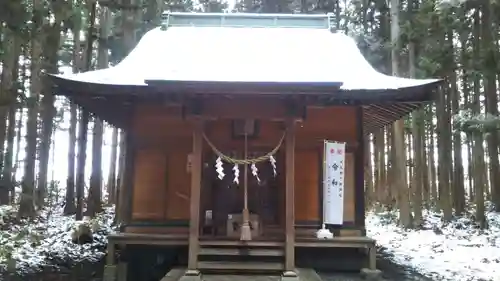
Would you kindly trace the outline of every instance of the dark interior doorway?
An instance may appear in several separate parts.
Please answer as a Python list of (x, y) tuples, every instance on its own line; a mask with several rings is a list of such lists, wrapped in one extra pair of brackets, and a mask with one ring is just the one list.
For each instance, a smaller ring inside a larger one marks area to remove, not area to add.
[[(204, 183), (202, 189), (202, 222), (205, 235), (226, 236), (228, 216), (232, 214), (241, 214), (244, 206), (244, 187), (243, 178), (244, 166), (239, 164), (239, 184), (234, 183), (234, 176), (233, 165), (224, 162), (223, 166), (225, 175), (223, 179), (219, 179), (216, 171), (215, 164), (217, 156), (211, 153), (204, 156)], [(266, 161), (256, 164), (260, 181), (251, 173), (250, 165), (248, 167), (248, 205), (251, 214), (255, 214), (259, 216), (260, 223), (263, 230), (268, 226), (275, 226), (280, 224), (279, 217), (280, 217), (279, 206), (279, 194), (280, 194), (278, 177), (274, 177), (273, 168), (269, 161)], [(249, 154), (249, 158), (257, 157), (263, 155), (269, 151), (250, 149)], [(242, 153), (233, 152), (231, 157), (242, 159)]]

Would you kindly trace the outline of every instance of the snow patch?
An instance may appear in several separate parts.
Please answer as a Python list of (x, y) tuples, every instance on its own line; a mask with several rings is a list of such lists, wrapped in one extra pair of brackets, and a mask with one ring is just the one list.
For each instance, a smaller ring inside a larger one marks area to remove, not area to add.
[(481, 231), (470, 218), (465, 217), (457, 218), (451, 223), (443, 226), (441, 213), (430, 212), (424, 212), (424, 222), (422, 230), (403, 230), (395, 224), (398, 216), (395, 212), (373, 213), (367, 214), (366, 224), (367, 228), (367, 235), (377, 240), (377, 244), (385, 249), (395, 263), (409, 267), (426, 276), (440, 280), (467, 281), (500, 281), (500, 214), (492, 212), (487, 213), (489, 229)]
[[(42, 211), (34, 221), (18, 220), (16, 217), (17, 209), (11, 206), (0, 206), (0, 219), (4, 223), (0, 225), (0, 271), (15, 271), (20, 274), (40, 271), (44, 266), (63, 267), (69, 267), (80, 262), (98, 262), (105, 254), (105, 247), (107, 243), (107, 236), (112, 230), (111, 226), (114, 214), (114, 207), (105, 207), (103, 212), (99, 214), (94, 218), (83, 222), (75, 221), (73, 216), (62, 216), (62, 210)], [(83, 223), (90, 225), (93, 230), (93, 242), (85, 244), (76, 244), (72, 242), (72, 232)]]

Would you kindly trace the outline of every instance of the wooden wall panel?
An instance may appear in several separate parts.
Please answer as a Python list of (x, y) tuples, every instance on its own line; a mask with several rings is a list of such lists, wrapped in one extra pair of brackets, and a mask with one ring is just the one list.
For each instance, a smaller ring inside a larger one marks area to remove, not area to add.
[(187, 158), (190, 151), (189, 149), (176, 148), (172, 147), (168, 152), (168, 168), (166, 177), (168, 182), (167, 187), (167, 199), (166, 218), (173, 220), (189, 220), (190, 212), (189, 208), (191, 176), (187, 171)]
[[(181, 108), (177, 106), (146, 105), (138, 108), (133, 128), (134, 140), (141, 148), (136, 161), (134, 188), (134, 219), (189, 219), (190, 174), (186, 170), (187, 155), (192, 150), (192, 127), (190, 121), (182, 119)], [(347, 142), (352, 144), (356, 142), (356, 112), (354, 108), (338, 106), (322, 108), (316, 107), (308, 108), (306, 119), (298, 125), (296, 139), (296, 185), (296, 221), (319, 221), (318, 211), (321, 197), (318, 190), (319, 178), (322, 168), (318, 158), (323, 147), (324, 139)], [(231, 123), (229, 119), (207, 121), (205, 132), (214, 145), (223, 152), (234, 150), (243, 150), (243, 141), (232, 139)], [(283, 122), (265, 120), (260, 120), (259, 139), (249, 140), (249, 148), (267, 151), (275, 147), (283, 133)], [(347, 154), (346, 164), (344, 216), (345, 221), (354, 222), (354, 154)], [(278, 160), (278, 172), (284, 173), (284, 157)], [(281, 192), (284, 196), (284, 174), (279, 176)], [(283, 216), (284, 203), (280, 197), (279, 209)], [(209, 146), (204, 141), (204, 151), (210, 150)], [(213, 163), (209, 162), (209, 169), (213, 169)], [(279, 153), (284, 152), (284, 143)], [(213, 109), (216, 105), (212, 104)]]
[[(296, 194), (295, 207), (295, 217), (296, 221), (318, 221), (321, 219), (319, 211), (322, 195), (319, 194), (319, 177), (322, 172), (323, 167), (319, 162), (319, 151), (323, 150), (296, 150), (295, 190)], [(354, 157), (353, 153), (347, 153), (345, 162), (344, 202), (344, 213), (343, 217), (345, 222), (353, 222), (355, 215), (355, 188), (354, 183), (355, 179), (354, 168)]]
[(166, 192), (166, 179), (165, 175), (166, 167), (166, 157), (164, 153), (155, 149), (141, 149), (136, 151), (133, 198), (132, 219), (163, 220), (165, 217), (165, 204), (167, 199)]
[(133, 123), (133, 135), (142, 142), (145, 138), (151, 140), (165, 140), (169, 137), (175, 136), (176, 137), (192, 137), (192, 126), (189, 121), (182, 118), (181, 110), (181, 106), (140, 105), (136, 110), (135, 119)]
[(319, 212), (319, 202), (320, 198), (319, 193), (319, 182), (318, 182), (320, 173), (319, 156), (319, 150), (314, 149), (310, 150), (296, 150), (295, 159), (295, 221), (320, 221)]
[[(317, 146), (321, 146), (324, 139), (356, 143), (356, 112), (354, 107), (334, 106), (336, 107), (312, 107), (307, 109), (306, 119), (297, 126), (296, 147), (311, 148)], [(150, 142), (157, 141), (180, 143), (185, 137), (192, 138), (192, 127), (190, 121), (182, 119), (180, 106), (165, 107), (148, 105), (139, 107), (134, 124), (134, 136), (143, 142), (146, 138)], [(214, 144), (231, 147), (242, 146), (242, 140), (233, 140), (231, 136), (231, 119), (220, 119), (206, 122), (206, 133)], [(260, 119), (260, 138), (250, 141), (251, 145), (259, 147), (274, 146), (283, 134), (283, 122), (273, 121)]]
[(324, 139), (349, 142), (356, 142), (357, 138), (356, 137), (357, 130), (356, 129), (356, 112), (354, 107), (348, 107), (337, 106), (333, 107), (326, 107), (322, 108), (316, 107), (308, 108), (306, 119), (297, 127), (297, 147), (303, 146), (306, 143), (310, 143), (313, 141), (322, 147)]
[[(222, 150), (228, 150), (239, 149), (243, 152), (244, 143), (243, 139), (234, 139), (232, 136), (231, 120), (227, 119), (223, 119), (219, 120), (206, 122), (206, 134), (211, 142), (216, 146)], [(258, 149), (267, 148), (272, 149), (276, 146), (283, 135), (282, 123), (266, 120), (259, 120), (259, 125), (258, 132), (259, 130), (258, 138), (255, 139), (249, 138), (248, 142), (250, 150), (253, 146)]]

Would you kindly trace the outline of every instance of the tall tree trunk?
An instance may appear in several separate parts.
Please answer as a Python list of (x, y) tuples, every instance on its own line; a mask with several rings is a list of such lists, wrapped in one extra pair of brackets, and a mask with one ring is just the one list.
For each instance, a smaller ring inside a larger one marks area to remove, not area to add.
[[(81, 220), (83, 216), (83, 212), (85, 185), (85, 170), (87, 155), (88, 127), (90, 117), (89, 112), (85, 108), (81, 108), (81, 114), (78, 132), (78, 150), (76, 172), (76, 220)], [(85, 54), (85, 66), (84, 70), (87, 71), (91, 70), (92, 56), (94, 37), (93, 33), (94, 29), (96, 14), (96, 1), (88, 1), (87, 3), (89, 12)]]
[(451, 122), (447, 113), (447, 103), (445, 93), (440, 93), (439, 96), (436, 107), (437, 121), (437, 127), (440, 133), (439, 132), (437, 140), (438, 150), (438, 179), (439, 201), (440, 208), (443, 212), (443, 220), (448, 223), (452, 218), (452, 210), (450, 196), (450, 171), (449, 166), (451, 163), (451, 159), (448, 152), (449, 146), (448, 140), (450, 136), (447, 126), (447, 122)]
[(37, 142), (38, 132), (37, 128), (38, 114), (38, 107), (39, 95), (42, 88), (41, 78), (42, 62), (42, 52), (43, 18), (45, 14), (43, 1), (39, 0), (33, 0), (33, 11), (31, 35), (31, 57), (30, 74), (31, 78), (30, 85), (30, 98), (28, 102), (28, 107), (26, 156), (24, 170), (24, 175), (22, 185), (22, 192), (20, 201), (19, 214), (20, 217), (31, 217), (35, 215), (34, 201), (35, 171), (37, 151)]
[(91, 175), (89, 192), (87, 204), (88, 208), (88, 212), (91, 217), (95, 217), (95, 214), (102, 211), (102, 204), (101, 197), (102, 189), (102, 149), (103, 137), (104, 125), (101, 119), (95, 118), (94, 120), (92, 144), (92, 170)]
[[(19, 168), (19, 157), (21, 145), (22, 136), (21, 134), (24, 120), (23, 116), (24, 114), (24, 110), (22, 106), (19, 106), (19, 117), (16, 124), (16, 134), (15, 138), (16, 140), (15, 147), (15, 151), (11, 176), (13, 183), (17, 185), (17, 172)], [(27, 69), (25, 61), (21, 67), (21, 76), (22, 74), (21, 82), (21, 86), (22, 92), (25, 92), (24, 85), (26, 84), (27, 78), (26, 71)], [(11, 203), (16, 201), (16, 192), (14, 186), (11, 192), (10, 199)], [(27, 48), (24, 48), (23, 53), (24, 51), (23, 57), (25, 57)]]
[[(50, 93), (44, 93), (41, 101), (42, 107), (41, 106), (42, 127), (40, 149), (40, 153), (38, 177), (37, 195), (35, 199), (37, 207), (42, 209), (47, 191), (47, 186), (48, 168), (50, 155), (51, 139), (53, 131), (53, 119), (55, 114), (54, 101), (54, 96)], [(50, 30), (46, 36), (44, 51), (45, 63), (47, 67), (46, 71), (49, 73), (58, 73), (58, 52), (60, 48), (61, 34), (61, 25), (62, 19), (60, 13), (55, 13), (55, 22), (50, 26)]]
[(117, 167), (118, 141), (118, 129), (114, 128), (112, 130), (111, 153), (110, 160), (110, 164), (108, 178), (107, 182), (108, 204), (116, 204), (116, 194), (117, 180), (116, 182), (117, 174)]
[[(453, 166), (452, 173), (453, 205), (456, 215), (462, 215), (465, 210), (465, 200), (464, 177), (464, 170), (462, 160), (462, 142), (461, 133), (458, 128), (454, 128), (453, 135)], [(457, 79), (455, 58), (453, 40), (453, 33), (450, 29), (447, 33), (449, 44), (449, 48), (448, 53), (450, 54), (449, 63), (450, 64), (449, 75), (450, 85), (451, 115), (458, 113), (460, 96), (457, 85)]]
[[(77, 142), (77, 135), (76, 137), (78, 119), (77, 112), (77, 105), (70, 101), (70, 125), (68, 133), (68, 160), (66, 186), (65, 202), (64, 215), (71, 215), (76, 213), (75, 198), (75, 166), (76, 153), (75, 145)], [(79, 18), (74, 18), (73, 27), (72, 31), (73, 35), (73, 61), (72, 70), (74, 74), (80, 71), (82, 61), (80, 53), (81, 51), (80, 45), (81, 23)]]
[[(464, 100), (464, 108), (470, 108), (471, 105), (470, 100), (470, 90), (471, 77), (470, 73), (471, 65), (470, 59), (468, 57), (468, 32), (460, 32), (460, 43), (461, 47), (460, 54), (460, 59), (462, 66), (462, 70), (461, 89), (463, 94)], [(467, 153), (467, 177), (469, 201), (472, 202), (473, 194), (473, 189), (472, 191), (473, 183), (473, 170), (472, 168), (474, 160), (472, 158), (472, 149), (473, 143), (472, 136), (470, 132), (466, 132), (465, 134)], [(461, 18), (464, 19), (468, 16), (468, 12), (464, 9), (462, 12)], [(468, 24), (466, 28), (469, 28)], [(464, 188), (465, 193), (465, 185)]]
[[(14, 200), (10, 200), (16, 198), (11, 194), (15, 194), (15, 179), (13, 174), (14, 166), (13, 162), (14, 152), (14, 146), (16, 134), (16, 113), (18, 108), (20, 107), (16, 99), (9, 109), (8, 116), (7, 141), (7, 145), (4, 159), (3, 174), (2, 176), (4, 181), (5, 186), (8, 190), (7, 194), (2, 194), (2, 196), (6, 196), (10, 203), (14, 202)], [(19, 57), (21, 53), (21, 45), (17, 43), (15, 54), (16, 52), (15, 58), (16, 57), (14, 68), (12, 70), (12, 75), (13, 81), (18, 81), (19, 77)], [(13, 89), (12, 95), (15, 97), (17, 94), (17, 89), (18, 87), (16, 82), (16, 86)]]
[[(497, 26), (492, 24), (492, 20), (495, 16), (495, 9), (493, 8), (490, 0), (481, 0), (481, 7), (482, 18), (481, 27), (481, 40), (480, 40), (482, 55), (482, 68), (484, 72), (484, 76), (483, 81), (485, 93), (485, 104), (486, 112), (494, 116), (498, 116), (498, 96), (496, 82), (497, 82), (496, 75), (498, 72), (498, 62), (499, 56), (497, 56), (498, 50), (493, 37), (497, 30)], [(489, 171), (492, 201), (496, 211), (500, 212), (500, 177), (499, 152), (498, 148), (499, 142), (499, 135), (496, 129), (487, 136), (487, 146), (489, 158)]]
[[(472, 133), (473, 137), (473, 146), (472, 153), (474, 161), (473, 160), (474, 178), (474, 191), (475, 195), (474, 197), (476, 205), (476, 220), (481, 228), (486, 228), (484, 194), (487, 184), (484, 177), (485, 173), (485, 169), (483, 141), (483, 137), (481, 132), (475, 131)], [(473, 26), (474, 37), (473, 46), (473, 60), (475, 63), (474, 67), (477, 71), (478, 66), (477, 62), (480, 61), (480, 10), (475, 10), (473, 17), (474, 21)], [(473, 81), (474, 92), (472, 104), (472, 108), (475, 115), (480, 113), (480, 106), (481, 86), (479, 77), (475, 74)]]
[(115, 215), (115, 222), (121, 223), (123, 220), (125, 215), (122, 207), (126, 199), (123, 192), (125, 168), (126, 154), (126, 145), (127, 145), (125, 140), (126, 134), (124, 130), (120, 130), (119, 137), (119, 152), (118, 165), (117, 188), (117, 192), (116, 196), (117, 200), (115, 207), (116, 210)]
[(435, 148), (436, 148), (434, 132), (434, 123), (433, 118), (434, 120), (433, 106), (428, 106), (427, 116), (428, 132), (429, 147), (428, 160), (428, 164), (430, 176), (430, 190), (431, 202), (434, 208), (438, 208), (437, 203), (438, 198), (437, 191), (437, 176), (436, 167)]
[[(3, 40), (3, 47), (4, 51), (2, 63), (2, 69), (0, 83), (0, 144), (2, 145), (2, 149), (0, 149), (0, 164), (2, 166), (4, 159), (3, 151), (3, 146), (6, 136), (6, 129), (8, 112), (11, 110), (11, 107), (15, 106), (16, 101), (15, 76), (13, 75), (17, 70), (16, 66), (19, 54), (18, 50), (20, 46), (18, 37), (10, 28), (6, 27), (4, 30), (3, 36), (6, 40)], [(2, 181), (0, 185), (0, 205), (4, 205), (10, 203), (9, 193), (12, 188), (9, 177), (5, 177), (5, 172), (0, 165), (0, 168), (1, 173), (2, 171)]]
[(69, 136), (68, 161), (66, 186), (65, 203), (64, 214), (67, 215), (75, 214), (77, 210), (75, 204), (75, 166), (76, 151), (75, 146), (77, 142), (77, 138), (76, 134), (78, 117), (77, 116), (77, 107), (74, 103), (70, 103), (70, 119)]
[[(400, 212), (400, 219), (399, 223), (403, 226), (408, 228), (412, 227), (412, 218), (410, 210), (408, 184), (407, 186), (406, 173), (406, 156), (404, 134), (404, 120), (398, 120), (392, 125), (393, 129), (393, 142), (391, 148), (395, 155), (392, 167), (394, 183), (397, 190), (397, 201)], [(392, 69), (393, 76), (399, 76), (399, 58), (398, 54), (400, 50), (400, 38), (399, 15), (400, 5), (399, 0), (391, 0), (391, 4), (390, 8), (391, 14), (391, 35), (392, 49), (391, 53)]]
[[(126, 155), (126, 146), (128, 145), (125, 140), (126, 133), (122, 130), (120, 134), (120, 148), (119, 169), (118, 186), (119, 190), (118, 199), (118, 204), (116, 204), (116, 217), (115, 219), (119, 222), (123, 222), (126, 220), (127, 214), (124, 213), (128, 210), (123, 207), (127, 198), (125, 193), (123, 192), (125, 167)], [(135, 26), (139, 16), (135, 11), (123, 11), (124, 16), (122, 18), (122, 26), (124, 33), (123, 40), (123, 44), (125, 48), (127, 54), (133, 49), (136, 43), (136, 39)], [(131, 5), (135, 4), (137, 0), (127, 0), (123, 1)]]
[[(5, 187), (9, 189), (6, 195), (8, 197), (0, 200), (2, 201), (6, 199), (11, 203), (15, 200), (11, 200), (12, 196), (11, 194), (15, 192), (15, 180), (13, 174), (14, 162), (14, 147), (16, 132), (16, 114), (18, 106), (12, 106), (9, 110), (8, 117), (7, 140), (7, 145), (5, 154), (3, 174), (3, 178), (5, 185)], [(2, 196), (6, 196), (3, 193)]]
[[(102, 195), (102, 150), (104, 127), (103, 121), (96, 117), (94, 120), (92, 147), (92, 169), (90, 187), (89, 191), (88, 206), (89, 215), (93, 217), (97, 213), (102, 211)], [(101, 7), (99, 23), (100, 25), (100, 32), (99, 32), (101, 40), (104, 40), (108, 38), (111, 26), (111, 14), (107, 7)], [(99, 44), (98, 55), (98, 68), (103, 69), (108, 67), (108, 48), (100, 40)]]
[[(424, 165), (423, 164), (424, 160), (423, 155), (423, 137), (421, 128), (423, 119), (422, 116), (422, 110), (417, 110), (412, 115), (412, 127), (413, 149), (413, 165), (414, 163), (413, 174), (410, 176), (413, 178), (412, 183), (412, 200), (412, 207), (414, 215), (414, 226), (419, 227), (422, 223), (422, 202), (423, 200), (422, 195), (423, 169)], [(408, 46), (409, 70), (409, 76), (412, 78), (416, 78), (416, 53), (415, 38), (411, 38)], [(410, 0), (408, 4), (411, 16), (413, 17), (413, 1)], [(411, 20), (413, 25), (413, 18)]]
[(76, 212), (75, 219), (80, 221), (83, 217), (83, 208), (85, 185), (85, 167), (86, 161), (87, 139), (88, 128), (89, 118), (89, 112), (83, 109), (81, 112), (81, 116), (79, 121), (78, 140), (78, 151), (76, 173)]

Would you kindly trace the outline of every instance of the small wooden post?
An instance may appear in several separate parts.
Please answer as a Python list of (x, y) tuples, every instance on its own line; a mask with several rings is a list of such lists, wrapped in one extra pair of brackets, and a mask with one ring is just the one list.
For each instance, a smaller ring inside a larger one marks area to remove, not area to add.
[(295, 269), (295, 230), (294, 189), (295, 148), (295, 120), (289, 117), (286, 121), (286, 137), (285, 141), (286, 149), (285, 156), (286, 160), (286, 180), (285, 203), (285, 211), (286, 209), (285, 222), (286, 237), (285, 244), (285, 271), (283, 275), (284, 278), (291, 278), (295, 279), (298, 278)]
[[(114, 242), (110, 238), (108, 241), (106, 257), (106, 262), (103, 279), (105, 281), (113, 281), (117, 280), (117, 274), (115, 256), (115, 248), (116, 246)], [(119, 280), (117, 281), (121, 281), (123, 280)]]
[(199, 230), (201, 186), (202, 162), (202, 151), (203, 129), (203, 121), (199, 118), (195, 118), (193, 121), (194, 128), (193, 135), (193, 149), (192, 156), (191, 179), (190, 213), (189, 242), (189, 246), (188, 269), (185, 276), (198, 276), (199, 272), (197, 268), (199, 247)]
[(370, 245), (369, 250), (369, 269), (372, 270), (377, 270), (376, 263), (376, 252), (377, 250), (374, 242), (373, 245)]

